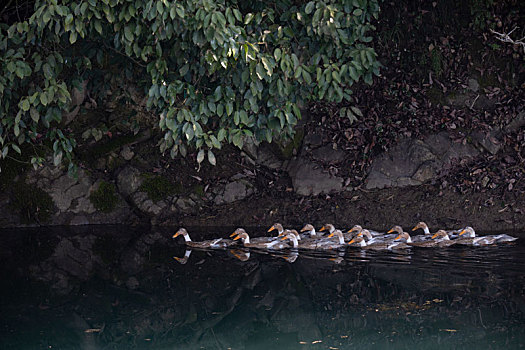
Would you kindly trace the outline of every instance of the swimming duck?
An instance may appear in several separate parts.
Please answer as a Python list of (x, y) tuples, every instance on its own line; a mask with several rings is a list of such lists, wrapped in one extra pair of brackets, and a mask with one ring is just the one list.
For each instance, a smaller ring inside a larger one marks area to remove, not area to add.
[(515, 241), (517, 238), (504, 234), (499, 235), (495, 235), (477, 236), (473, 228), (469, 226), (460, 231), (459, 236), (460, 237), (455, 240), (457, 244), (469, 245), (478, 246), (491, 245), (497, 243), (502, 243)]
[[(425, 240), (418, 239), (416, 242), (407, 232), (403, 232), (396, 237), (394, 241), (405, 241), (407, 245), (414, 247), (432, 247), (436, 246), (437, 242), (437, 241), (431, 239), (431, 237), (427, 237), (429, 238)], [(418, 237), (419, 236), (415, 236), (414, 238)]]
[[(367, 229), (370, 234), (372, 237), (381, 236), (381, 237), (385, 236), (385, 234), (384, 232), (380, 232), (368, 229)], [(347, 233), (357, 232), (358, 233), (362, 231), (363, 229), (363, 227), (359, 225), (354, 225)]]
[[(252, 243), (249, 236), (246, 232), (238, 233), (234, 240), (241, 239), (244, 246), (248, 248), (261, 249), (265, 249), (278, 250), (288, 248), (290, 248), (290, 245), (277, 239), (273, 236), (273, 240), (255, 242), (255, 238)], [(295, 235), (291, 234), (294, 238), (296, 240)]]
[[(318, 237), (320, 238), (315, 238), (303, 239), (299, 242), (298, 240), (298, 248), (306, 250), (320, 250), (337, 249), (337, 242), (328, 237)], [(292, 235), (294, 236), (297, 241), (297, 231), (293, 230), (290, 230)], [(338, 235), (335, 231), (333, 232)], [(341, 234), (342, 236), (342, 231)]]
[[(398, 232), (398, 236), (393, 240), (407, 239), (407, 242), (413, 243), (418, 242), (430, 240), (430, 236), (426, 235), (419, 235), (411, 237), (410, 236), (409, 234), (405, 232), (404, 231), (401, 226), (397, 225), (393, 227), (386, 233)], [(402, 234), (404, 234), (405, 233), (410, 237), (407, 238)], [(400, 235), (404, 236), (401, 237), (400, 239)]]
[(397, 234), (377, 234), (375, 237), (368, 229), (364, 229), (359, 225), (355, 225), (352, 229), (347, 232), (350, 233), (354, 233), (354, 235), (350, 236), (349, 239), (350, 240), (358, 235), (356, 234), (362, 233), (362, 235), (367, 243), (367, 244), (380, 243), (378, 242), (393, 241), (397, 236)]
[[(413, 229), (412, 227), (412, 231), (414, 231), (418, 229), (422, 229), (423, 230), (425, 235), (431, 235), (428, 225), (424, 222), (419, 222)], [(450, 239), (451, 238), (456, 238), (458, 235), (459, 231), (457, 230), (447, 230), (449, 231), (444, 230), (442, 230), (446, 232)]]
[(185, 256), (181, 258), (177, 257), (174, 257), (172, 258), (178, 262), (183, 265), (186, 264), (191, 254), (192, 250), (186, 250), (184, 255)]
[[(268, 243), (273, 242), (277, 240), (277, 237), (257, 237), (255, 238), (250, 238), (250, 243)], [(244, 233), (248, 234), (247, 233), (244, 228), (238, 228), (229, 236), (234, 238), (240, 234)]]
[(434, 234), (432, 235), (431, 239), (436, 241), (434, 242), (436, 242), (435, 246), (440, 248), (445, 247), (447, 247), (456, 244), (455, 240), (451, 240), (446, 230), (439, 230)]
[(363, 249), (379, 250), (383, 250), (402, 249), (411, 248), (406, 243), (402, 242), (394, 242), (396, 241), (388, 242), (379, 242), (371, 244), (367, 244), (363, 234), (359, 233), (355, 238), (348, 242), (349, 246), (354, 244)]
[(192, 241), (186, 229), (181, 227), (171, 238), (175, 238), (181, 235), (184, 237), (186, 245), (192, 247), (204, 249), (223, 249), (231, 246), (237, 243), (228, 239), (220, 238), (211, 240), (199, 241)]

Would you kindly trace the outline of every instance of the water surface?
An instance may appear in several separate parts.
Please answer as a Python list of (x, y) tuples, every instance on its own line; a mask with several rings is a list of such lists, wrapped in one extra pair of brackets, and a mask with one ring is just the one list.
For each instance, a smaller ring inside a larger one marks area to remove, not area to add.
[[(5, 230), (0, 232), (2, 240), (0, 247), (2, 288), (0, 299), (2, 314), (0, 333), (0, 348), (11, 349), (228, 349), (375, 349), (498, 348), (513, 349), (525, 347), (525, 245), (521, 242), (504, 246), (480, 248), (416, 249), (400, 253), (352, 250), (333, 254), (270, 254), (262, 252), (228, 251), (186, 251), (185, 246), (171, 240), (171, 230), (114, 226), (97, 226), (74, 229)], [(231, 230), (217, 228), (215, 236), (226, 236)]]

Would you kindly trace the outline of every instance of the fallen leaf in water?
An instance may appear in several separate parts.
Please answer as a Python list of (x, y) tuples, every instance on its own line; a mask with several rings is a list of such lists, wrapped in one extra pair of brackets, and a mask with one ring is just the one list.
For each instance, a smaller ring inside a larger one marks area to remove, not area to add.
[(299, 344), (306, 345), (307, 343), (308, 342), (300, 341)]
[(321, 340), (315, 340), (317, 341), (313, 341), (312, 344), (315, 344), (320, 343), (323, 341)]
[(457, 332), (457, 330), (453, 329), (440, 329), (440, 331), (453, 332)]

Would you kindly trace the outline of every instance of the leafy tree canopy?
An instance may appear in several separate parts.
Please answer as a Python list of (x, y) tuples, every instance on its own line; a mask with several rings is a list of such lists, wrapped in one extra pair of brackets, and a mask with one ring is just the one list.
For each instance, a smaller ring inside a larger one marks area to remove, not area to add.
[[(380, 66), (373, 48), (368, 46), (373, 38), (368, 34), (374, 28), (371, 22), (379, 13), (378, 0), (316, 0), (308, 2), (296, 2), (285, 0), (263, 1), (209, 0), (87, 0), (79, 1), (37, 0), (31, 17), (11, 25), (0, 24), (0, 159), (6, 158), (11, 151), (20, 153), (23, 143), (38, 143), (48, 139), (52, 145), (55, 165), (67, 160), (70, 170), (74, 170), (72, 153), (77, 141), (66, 133), (62, 117), (71, 107), (71, 90), (88, 80), (92, 91), (101, 92), (109, 87), (100, 76), (108, 73), (125, 76), (142, 89), (147, 97), (147, 105), (158, 117), (159, 127), (166, 133), (159, 146), (162, 152), (186, 155), (188, 147), (198, 149), (197, 159), (199, 163), (206, 159), (215, 165), (214, 149), (220, 149), (222, 144), (229, 142), (241, 148), (247, 135), (259, 141), (270, 141), (280, 135), (289, 136), (301, 115), (301, 106), (313, 100), (337, 101), (350, 100), (352, 84), (360, 80), (371, 83), (373, 74), (378, 75)], [(31, 163), (38, 165), (44, 159), (34, 156)]]

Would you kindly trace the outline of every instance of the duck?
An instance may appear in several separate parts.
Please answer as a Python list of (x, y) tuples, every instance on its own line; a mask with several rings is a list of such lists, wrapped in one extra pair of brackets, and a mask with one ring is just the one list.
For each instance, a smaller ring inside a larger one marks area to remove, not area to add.
[(493, 245), (491, 244), (510, 242), (517, 240), (517, 238), (504, 234), (496, 235), (476, 236), (475, 230), (472, 227), (468, 226), (459, 232), (459, 238), (455, 239), (457, 244), (478, 246)]
[(173, 257), (173, 259), (177, 261), (179, 263), (183, 265), (186, 264), (191, 254), (192, 250), (186, 250), (184, 255), (185, 256), (181, 258), (177, 257)]
[(237, 243), (229, 239), (219, 238), (211, 240), (199, 241), (192, 241), (186, 229), (181, 227), (171, 238), (175, 238), (181, 235), (185, 238), (185, 244), (190, 247), (198, 248), (203, 249), (223, 249), (231, 246)]
[[(410, 239), (410, 243), (414, 243), (424, 241), (430, 240), (430, 236), (426, 235), (419, 235), (411, 237), (408, 233), (405, 232), (404, 231), (401, 226), (397, 225), (394, 225), (387, 233), (397, 232), (398, 234), (395, 238), (394, 240), (398, 240), (404, 238), (407, 239), (407, 244), (409, 241)], [(405, 233), (410, 237), (407, 238), (404, 236), (400, 239), (400, 235), (403, 235)]]
[[(291, 233), (298, 242), (298, 248), (305, 250), (321, 250), (338, 249), (340, 244), (331, 239), (332, 236), (318, 238), (310, 239), (304, 239), (299, 242), (297, 238), (297, 234), (298, 234), (296, 230), (291, 230), (290, 229)], [(342, 235), (342, 233), (340, 230), (335, 230), (333, 233), (339, 237), (339, 234)], [(338, 231), (341, 233), (336, 232)]]
[[(378, 234), (375, 236), (367, 229), (363, 229), (360, 225), (356, 225), (346, 233), (352, 233), (357, 234), (362, 233), (364, 238), (367, 242), (367, 244), (369, 244), (387, 241), (393, 241), (397, 236), (397, 234)], [(350, 239), (354, 238), (354, 236), (351, 236)]]
[[(412, 228), (412, 231), (416, 231), (418, 229), (422, 229), (425, 235), (431, 235), (428, 225), (424, 222), (421, 221)], [(459, 231), (457, 230), (447, 230), (449, 231), (444, 230), (442, 230), (446, 232), (450, 239), (451, 238), (456, 238), (458, 235)]]
[(402, 249), (410, 248), (410, 246), (403, 242), (396, 242), (394, 241), (390, 242), (384, 241), (386, 242), (379, 242), (371, 244), (367, 244), (365, 239), (363, 233), (359, 233), (355, 238), (348, 242), (349, 246), (354, 244), (363, 249), (379, 250), (383, 250)]
[[(410, 235), (407, 232), (403, 232), (397, 236), (394, 241), (400, 241), (404, 240), (405, 241), (407, 245), (414, 247), (432, 247), (436, 246), (437, 242), (438, 241), (432, 240), (430, 236), (429, 238), (425, 240), (420, 240), (414, 241)], [(415, 236), (414, 238), (415, 238), (419, 236)]]
[[(368, 229), (367, 229), (371, 236), (374, 237), (381, 237), (385, 236), (385, 234), (384, 232), (380, 232)], [(356, 232), (358, 233), (362, 231), (363, 229), (364, 228), (360, 225), (355, 225), (346, 233)]]
[(455, 240), (451, 240), (449, 236), (447, 231), (443, 230), (439, 230), (431, 236), (431, 239), (436, 241), (436, 242), (435, 246), (440, 248), (445, 247), (447, 247), (456, 244)]
[[(277, 237), (257, 237), (255, 238), (250, 238), (250, 243), (268, 243), (273, 242), (277, 240)], [(248, 234), (247, 233), (244, 228), (238, 228), (229, 236), (233, 238), (234, 238), (240, 234), (244, 233)]]
[[(249, 235), (245, 232), (240, 232), (233, 240), (237, 240), (241, 239), (243, 243), (244, 247), (258, 249), (264, 249), (279, 250), (283, 249), (290, 248), (290, 245), (277, 239), (273, 236), (273, 240), (261, 241), (257, 242), (251, 241)], [(294, 238), (296, 241), (295, 235), (291, 234)], [(286, 235), (289, 236), (291, 235)]]

